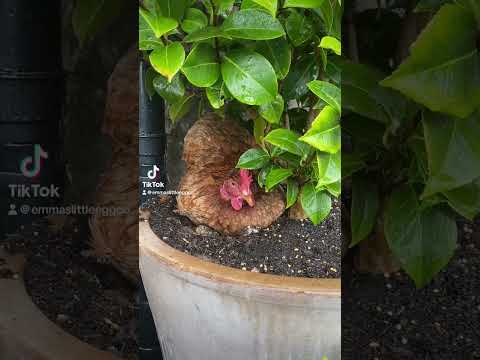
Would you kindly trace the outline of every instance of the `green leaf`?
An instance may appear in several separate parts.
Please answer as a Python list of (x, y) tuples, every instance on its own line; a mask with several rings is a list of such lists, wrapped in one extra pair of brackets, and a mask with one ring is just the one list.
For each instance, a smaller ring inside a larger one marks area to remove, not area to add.
[(209, 87), (216, 83), (220, 76), (220, 66), (217, 62), (215, 49), (208, 43), (200, 43), (195, 46), (188, 55), (182, 68), (183, 73), (189, 81), (191, 83), (197, 87)]
[(170, 83), (175, 74), (181, 69), (185, 58), (185, 52), (183, 47), (181, 43), (175, 42), (164, 47), (155, 49), (150, 55), (150, 60), (151, 64), (156, 71), (167, 78)]
[(154, 78), (153, 82), (153, 86), (156, 92), (169, 103), (174, 103), (183, 98), (185, 92), (185, 88), (179, 73), (173, 77), (171, 83), (164, 77), (159, 75)]
[(258, 110), (260, 115), (266, 120), (270, 123), (275, 124), (279, 124), (284, 108), (284, 101), (281, 95), (278, 93), (276, 99), (270, 103), (264, 104), (260, 106)]
[(260, 169), (262, 168), (270, 162), (270, 158), (269, 154), (262, 149), (258, 148), (254, 148), (248, 150), (242, 154), (236, 166), (238, 168), (251, 170)]
[(259, 172), (257, 179), (258, 185), (263, 188), (265, 187), (266, 178), (273, 166), (274, 165), (270, 164), (266, 166)]
[(324, 81), (316, 80), (308, 83), (308, 88), (317, 96), (322, 100), (331, 106), (341, 115), (341, 89), (333, 84)]
[(254, 136), (256, 140), (257, 144), (262, 145), (263, 143), (264, 138), (264, 134), (266, 127), (267, 123), (266, 122), (262, 117), (258, 116), (254, 121)]
[(342, 17), (343, 13), (343, 9), (340, 3), (333, 1), (323, 1), (320, 7), (313, 9), (314, 12), (318, 14), (321, 18), (323, 22), (323, 32), (327, 35), (332, 36), (340, 40), (342, 36), (341, 31)]
[(417, 5), (415, 9), (416, 12), (428, 11), (432, 11), (437, 10), (445, 4), (453, 2), (453, 0), (420, 0)]
[(276, 167), (273, 167), (267, 175), (265, 183), (267, 191), (269, 191), (274, 188), (274, 187), (287, 179), (291, 176), (293, 175), (293, 170)]
[(291, 70), (288, 74), (284, 81), (284, 87), (283, 96), (286, 101), (300, 99), (308, 94), (308, 89), (307, 84), (316, 79), (319, 69), (314, 56), (310, 55), (306, 55), (294, 62)]
[(157, 39), (154, 32), (142, 16), (139, 15), (139, 50), (152, 50), (158, 47), (162, 47), (164, 46), (161, 40)]
[(139, 7), (139, 13), (141, 17), (149, 26), (154, 33), (157, 39), (163, 35), (174, 29), (178, 26), (178, 22), (174, 19), (155, 15), (150, 12), (143, 9)]
[(303, 156), (306, 152), (306, 148), (304, 144), (299, 141), (299, 135), (292, 131), (287, 129), (275, 129), (277, 130), (270, 131), (265, 138), (267, 142), (278, 147), (283, 150), (299, 156)]
[(298, 182), (290, 178), (289, 178), (287, 182), (287, 190), (286, 201), (287, 199), (286, 209), (290, 208), (292, 206), (296, 203), (298, 197), (299, 191), (299, 187)]
[(231, 13), (225, 20), (222, 26), (222, 31), (230, 37), (235, 38), (254, 40), (265, 40), (274, 39), (283, 36), (285, 33), (283, 27), (279, 21), (268, 14), (262, 11), (254, 9), (247, 9)]
[(211, 105), (214, 109), (219, 109), (223, 107), (225, 102), (224, 98), (223, 89), (223, 80), (220, 78), (215, 84), (207, 88), (206, 89), (206, 94), (209, 101)]
[(186, 12), (185, 17), (181, 25), (182, 29), (187, 33), (192, 33), (201, 29), (205, 28), (208, 24), (208, 19), (206, 15), (200, 10), (195, 8), (189, 8)]
[(83, 0), (75, 2), (75, 7), (72, 16), (72, 24), (74, 33), (82, 46), (97, 33), (111, 24), (115, 18), (119, 16), (127, 1), (109, 0)]
[(480, 176), (480, 119), (478, 115), (474, 115), (467, 119), (457, 119), (441, 114), (429, 112), (425, 111), (422, 119), (427, 152), (429, 171), (429, 178), (421, 198), (426, 197), (439, 192), (449, 191), (470, 183)]
[(317, 188), (330, 184), (337, 182), (341, 179), (341, 152), (337, 152), (336, 154), (332, 154), (320, 152), (317, 151), (317, 155), (316, 162), (318, 170), (318, 179)]
[(371, 181), (363, 177), (353, 177), (352, 186), (351, 221), (351, 234), (352, 238), (350, 246), (351, 248), (361, 241), (368, 237), (373, 230), (377, 221), (380, 203), (379, 196), (379, 191), (377, 185)]
[(472, 222), (480, 213), (480, 177), (473, 182), (456, 189), (443, 193), (447, 199), (450, 206), (461, 215), (468, 219)]
[(169, 116), (172, 123), (175, 123), (182, 118), (189, 112), (193, 105), (195, 101), (195, 95), (191, 95), (182, 98), (178, 100), (174, 103), (170, 105), (169, 110)]
[(224, 56), (221, 68), (222, 75), (225, 83), (230, 93), (240, 102), (250, 105), (260, 105), (274, 101), (278, 92), (278, 87), (277, 80), (274, 69), (268, 61), (261, 54), (244, 49), (230, 51)]
[(324, 2), (326, 0), (286, 0), (284, 4), (284, 8), (290, 7), (311, 8), (320, 8)]
[[(259, 7), (264, 9), (267, 10), (272, 17), (275, 17), (276, 15), (278, 4), (278, 0), (250, 0), (250, 3), (254, 3), (255, 4)], [(246, 7), (244, 7), (244, 3), (248, 3), (248, 0), (246, 1), (244, 0), (242, 3), (242, 9), (252, 8), (251, 5), (246, 5)]]
[(285, 38), (279, 38), (277, 39), (257, 42), (256, 51), (264, 56), (271, 63), (275, 70), (277, 76), (279, 80), (283, 80), (289, 72), (291, 63), (292, 54), (292, 50), (288, 42)]
[(392, 194), (388, 202), (385, 214), (385, 235), (390, 248), (405, 270), (413, 279), (417, 287), (422, 287), (429, 283), (432, 279), (442, 268), (446, 266), (453, 255), (456, 247), (457, 233), (457, 228), (455, 220), (445, 212), (441, 206), (422, 208), (412, 187), (405, 186), (399, 189)]
[(384, 107), (376, 96), (381, 89), (378, 83), (385, 77), (382, 73), (365, 65), (357, 64), (347, 60), (340, 59), (336, 59), (335, 64), (341, 69), (342, 99), (342, 107), (348, 110), (368, 118), (384, 123), (388, 123), (389, 119)]
[(314, 33), (313, 24), (311, 18), (298, 11), (292, 9), (289, 12), (285, 20), (285, 26), (288, 36), (295, 47), (297, 47), (303, 44), (310, 39)]
[(206, 10), (209, 15), (209, 23), (212, 24), (214, 23), (214, 15), (215, 17), (213, 6), (211, 0), (201, 0), (201, 2), (204, 6)]
[(321, 112), (314, 121), (310, 130), (300, 138), (300, 140), (307, 143), (318, 150), (330, 153), (335, 153), (339, 151), (341, 147), (341, 132), (339, 120), (339, 115), (334, 108), (327, 105)]
[(318, 45), (322, 48), (331, 50), (336, 54), (340, 56), (341, 56), (341, 42), (337, 39), (333, 37), (329, 36), (324, 36), (321, 40), (320, 45)]
[(463, 118), (468, 117), (474, 110), (480, 106), (480, 59), (476, 44), (477, 38), (477, 26), (473, 14), (466, 8), (458, 4), (454, 5), (448, 4), (441, 8), (430, 23), (411, 47), (410, 56), (391, 76), (382, 81), (382, 85), (396, 89), (412, 99), (433, 111), (446, 113)]
[(186, 0), (159, 0), (158, 3), (161, 10), (163, 16), (173, 18), (179, 21), (183, 18), (185, 12), (186, 6)]
[[(325, 185), (325, 189), (332, 195), (338, 198), (341, 194), (341, 180), (337, 181), (337, 182)], [(316, 190), (318, 191), (322, 190), (317, 186)]]
[(322, 191), (316, 191), (315, 186), (311, 183), (307, 183), (302, 189), (300, 199), (302, 207), (306, 214), (315, 225), (320, 224), (330, 213), (332, 207), (331, 200), (330, 196), (326, 192)]
[(183, 41), (188, 43), (193, 42), (198, 42), (211, 39), (220, 37), (222, 38), (226, 38), (230, 39), (230, 37), (224, 33), (222, 32), (220, 28), (211, 26), (206, 26), (208, 27), (203, 28), (192, 33), (186, 36)]
[(366, 165), (365, 161), (357, 154), (343, 154), (342, 157), (342, 169), (341, 176), (342, 174), (342, 179), (349, 177), (358, 171), (364, 168)]

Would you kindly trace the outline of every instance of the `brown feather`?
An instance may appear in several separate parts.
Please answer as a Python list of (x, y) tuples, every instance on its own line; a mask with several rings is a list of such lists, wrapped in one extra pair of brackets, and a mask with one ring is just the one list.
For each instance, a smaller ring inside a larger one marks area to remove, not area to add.
[(228, 202), (221, 199), (219, 190), (224, 181), (231, 176), (240, 156), (248, 149), (256, 146), (254, 139), (249, 132), (233, 121), (221, 119), (212, 114), (210, 114), (195, 123), (185, 137), (183, 157), (186, 163), (187, 171), (180, 184), (179, 191), (183, 193), (177, 196), (178, 212), (189, 218), (196, 224), (205, 224), (216, 230), (225, 234), (237, 234), (249, 227), (261, 228), (268, 227), (284, 212), (285, 208), (283, 194), (278, 191), (267, 193), (260, 191), (255, 194), (256, 205), (252, 209), (246, 205), (239, 211), (235, 211)]

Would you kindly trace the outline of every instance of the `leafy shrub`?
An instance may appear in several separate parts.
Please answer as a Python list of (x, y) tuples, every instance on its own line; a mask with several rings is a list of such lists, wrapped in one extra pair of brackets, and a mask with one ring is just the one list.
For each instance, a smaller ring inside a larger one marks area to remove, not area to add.
[(329, 61), (341, 54), (340, 40), (341, 0), (200, 0), (147, 0), (139, 7), (139, 46), (152, 67), (149, 75), (151, 92), (156, 91), (169, 104), (169, 117), (174, 123), (186, 114), (195, 103), (199, 102), (200, 111), (210, 108), (223, 116), (228, 112), (235, 118), (247, 118), (258, 145), (241, 156), (236, 167), (256, 171), (259, 185), (268, 192), (283, 187), (289, 208), (299, 201), (308, 217), (317, 225), (328, 215), (331, 208), (331, 195), (338, 197), (340, 193), (341, 161), (340, 142), (340, 96), (338, 68)]
[[(410, 48), (410, 55), (399, 65), (393, 61), (394, 53), (381, 58), (372, 50), (360, 58), (362, 62), (384, 67), (380, 69), (346, 60), (335, 63), (342, 69), (342, 81), (344, 116), (342, 125), (351, 148), (344, 158), (343, 177), (352, 178), (351, 227), (352, 236), (351, 247), (378, 231), (377, 222), (381, 218), (386, 240), (393, 254), (419, 287), (426, 285), (450, 260), (456, 247), (457, 235), (455, 213), (472, 220), (480, 211), (480, 60), (478, 46), (480, 23), (480, 7), (477, 0), (442, 1), (438, 0), (421, 0), (415, 11), (428, 11), (432, 18)], [(380, 16), (398, 17), (398, 1), (388, 1), (393, 6), (383, 10)], [(416, 14), (407, 10), (407, 17)], [(388, 77), (383, 72), (393, 72)]]

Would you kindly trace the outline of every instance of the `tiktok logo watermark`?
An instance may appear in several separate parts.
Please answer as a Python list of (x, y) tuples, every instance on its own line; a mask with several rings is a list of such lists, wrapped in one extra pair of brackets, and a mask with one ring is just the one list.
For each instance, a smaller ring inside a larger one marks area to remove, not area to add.
[(152, 170), (148, 171), (147, 175), (149, 179), (154, 180), (152, 179), (156, 179), (157, 175), (160, 170), (160, 168), (156, 165), (154, 165)]
[(20, 164), (20, 170), (25, 177), (29, 178), (33, 178), (39, 175), (41, 170), (42, 164), (42, 159), (48, 159), (48, 153), (43, 150), (40, 144), (34, 144), (34, 151), (33, 156), (29, 156), (22, 160)]

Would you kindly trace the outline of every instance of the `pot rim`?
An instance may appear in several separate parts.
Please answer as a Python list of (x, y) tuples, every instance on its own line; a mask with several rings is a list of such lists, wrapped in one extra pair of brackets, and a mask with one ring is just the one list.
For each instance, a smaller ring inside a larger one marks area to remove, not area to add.
[(255, 273), (213, 263), (182, 252), (173, 248), (158, 237), (152, 230), (148, 219), (139, 220), (139, 241), (140, 253), (143, 251), (153, 256), (163, 265), (174, 270), (195, 275), (207, 280), (234, 285), (247, 286), (259, 288), (266, 288), (270, 290), (291, 293), (313, 294), (337, 298), (341, 297), (341, 279), (317, 279), (301, 277), (292, 277), (269, 274)]

